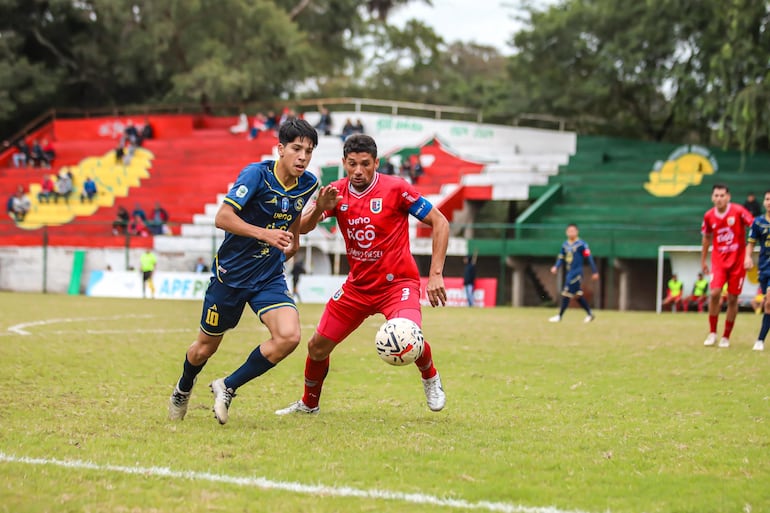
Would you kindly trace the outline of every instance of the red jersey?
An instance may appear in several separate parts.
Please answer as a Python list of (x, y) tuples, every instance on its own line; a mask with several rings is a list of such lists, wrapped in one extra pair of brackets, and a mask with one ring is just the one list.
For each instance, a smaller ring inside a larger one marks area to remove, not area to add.
[(751, 226), (754, 217), (742, 206), (737, 204), (728, 203), (726, 211), (721, 214), (717, 212), (715, 207), (708, 210), (704, 215), (701, 231), (703, 235), (712, 235), (712, 267), (720, 267), (724, 269), (743, 268), (746, 244), (746, 228)]
[(410, 214), (422, 220), (429, 212), (432, 206), (408, 182), (399, 177), (375, 173), (373, 181), (365, 191), (359, 192), (352, 188), (347, 177), (331, 183), (339, 190), (341, 198), (335, 208), (324, 212), (325, 217), (335, 216), (345, 242), (350, 271), (346, 281), (358, 287), (375, 288), (402, 279), (419, 280), (419, 272), (410, 248), (408, 218)]

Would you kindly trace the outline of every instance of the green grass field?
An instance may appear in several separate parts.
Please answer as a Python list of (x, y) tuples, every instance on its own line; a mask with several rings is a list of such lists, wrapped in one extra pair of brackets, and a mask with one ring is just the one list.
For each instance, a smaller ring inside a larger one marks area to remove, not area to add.
[(751, 351), (761, 317), (740, 313), (730, 349), (703, 348), (706, 315), (598, 312), (596, 323), (583, 325), (583, 312), (570, 309), (561, 325), (546, 322), (553, 309), (425, 309), (424, 327), (448, 395), (447, 409), (437, 414), (427, 410), (417, 370), (387, 366), (375, 355), (373, 337), (382, 318), (371, 318), (334, 353), (318, 416), (277, 417), (272, 412), (301, 397), (306, 342), (321, 313), (321, 305), (300, 305), (304, 339), (297, 351), (269, 373), (241, 388), (232, 405), (229, 424), (220, 427), (211, 413), (212, 398), (206, 383), (235, 369), (267, 333), (249, 310), (201, 374), (186, 420), (175, 424), (166, 419), (166, 403), (200, 319), (199, 302), (101, 299), (52, 295), (0, 293), (0, 512), (316, 512), (487, 511), (528, 513), (623, 512), (770, 512), (769, 354)]

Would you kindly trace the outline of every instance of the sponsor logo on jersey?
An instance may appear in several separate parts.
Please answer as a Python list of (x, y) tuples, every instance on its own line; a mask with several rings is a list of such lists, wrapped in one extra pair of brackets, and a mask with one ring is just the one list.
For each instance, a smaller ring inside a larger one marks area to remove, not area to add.
[(247, 186), (245, 185), (240, 185), (237, 189), (235, 193), (235, 197), (242, 198), (246, 196), (248, 192), (249, 191)]
[(370, 211), (375, 214), (381, 213), (382, 209), (382, 198), (375, 198), (370, 200)]
[(304, 200), (303, 198), (299, 198), (295, 201), (294, 205), (294, 209), (298, 211), (300, 211), (303, 209), (304, 205)]
[(267, 204), (277, 204), (277, 197), (274, 195), (271, 199), (265, 202)]
[(281, 209), (284, 213), (288, 211), (290, 206), (290, 202), (289, 198), (285, 197), (284, 197), (282, 198), (281, 199)]

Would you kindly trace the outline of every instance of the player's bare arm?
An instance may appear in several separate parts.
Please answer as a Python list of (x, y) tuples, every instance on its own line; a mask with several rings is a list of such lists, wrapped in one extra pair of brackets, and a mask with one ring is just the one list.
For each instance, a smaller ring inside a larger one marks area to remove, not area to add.
[(755, 246), (755, 242), (748, 242), (746, 246), (746, 251), (744, 263), (744, 268), (747, 270), (751, 269), (754, 265), (752, 256), (754, 251)]
[(300, 247), (299, 240), (300, 240), (299, 233), (300, 228), (301, 224), (301, 218), (298, 218), (293, 222), (289, 228), (288, 233), (292, 234), (292, 241), (289, 247), (283, 250), (287, 260), (291, 258), (296, 254)]
[(320, 221), (324, 211), (334, 208), (341, 199), (338, 189), (330, 184), (321, 188), (315, 202), (307, 206), (303, 212), (299, 233), (305, 234), (313, 230)]
[(294, 239), (294, 233), (288, 231), (276, 229), (269, 229), (252, 225), (246, 222), (238, 216), (233, 207), (227, 204), (222, 204), (215, 217), (215, 226), (228, 232), (236, 235), (258, 239), (263, 241), (274, 247), (283, 251), (290, 247)]
[(711, 244), (711, 234), (704, 234), (702, 238), (701, 264), (701, 267), (704, 274), (709, 274), (709, 269), (707, 261), (707, 257), (709, 248)]
[(422, 221), (432, 227), (432, 256), (426, 291), (431, 306), (444, 306), (447, 300), (447, 296), (443, 278), (443, 271), (448, 244), (449, 236), (449, 223), (443, 214), (439, 209), (434, 207)]

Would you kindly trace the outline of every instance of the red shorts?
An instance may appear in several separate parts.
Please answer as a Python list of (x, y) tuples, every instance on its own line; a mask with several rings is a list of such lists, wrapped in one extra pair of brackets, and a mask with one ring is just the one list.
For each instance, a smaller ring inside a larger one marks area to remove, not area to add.
[(359, 289), (346, 281), (327, 303), (316, 331), (321, 335), (337, 343), (341, 342), (351, 333), (360, 326), (367, 317), (379, 313), (383, 314), (387, 319), (398, 317), (406, 317), (421, 326), (421, 314), (419, 280), (403, 280), (398, 282), (394, 282), (383, 288), (377, 289)]
[(710, 283), (711, 290), (720, 289), (727, 283), (727, 293), (733, 295), (738, 295), (741, 293), (745, 276), (745, 270), (741, 262), (740, 264), (730, 268), (726, 268), (715, 266), (712, 269), (712, 275)]

